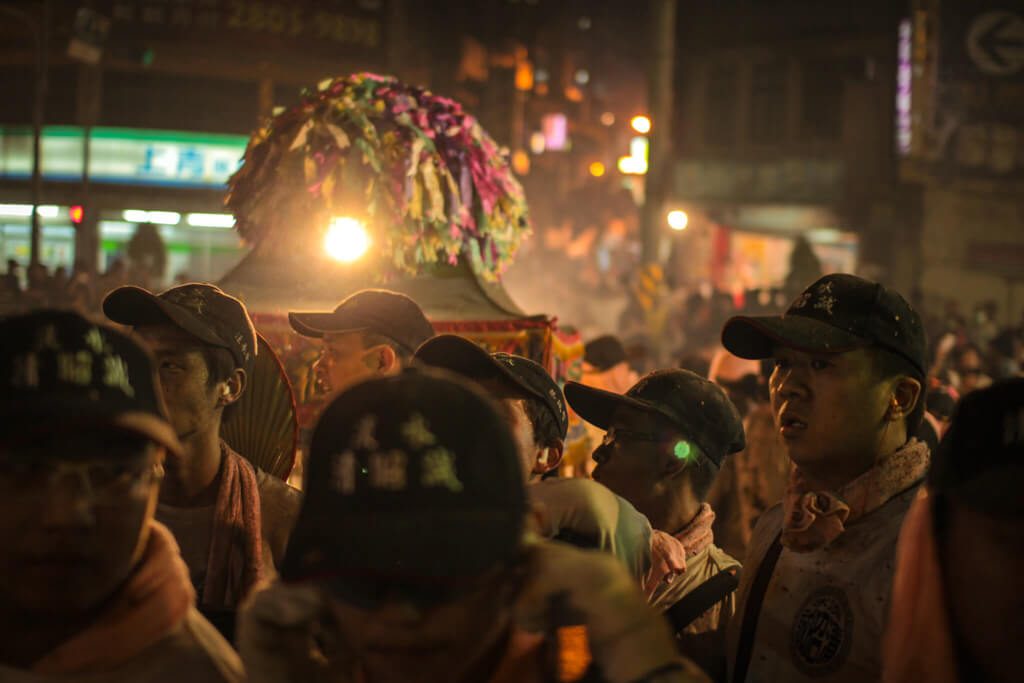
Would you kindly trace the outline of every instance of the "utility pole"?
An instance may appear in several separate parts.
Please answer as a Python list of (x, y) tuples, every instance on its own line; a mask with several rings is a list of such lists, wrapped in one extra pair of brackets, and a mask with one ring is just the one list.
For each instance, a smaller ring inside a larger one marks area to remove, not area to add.
[(91, 140), (92, 130), (99, 118), (102, 87), (102, 71), (98, 64), (82, 64), (79, 68), (79, 107), (78, 118), (83, 130), (82, 149), (82, 175), (79, 201), (84, 210), (83, 220), (75, 227), (75, 262), (84, 261), (89, 273), (95, 273), (97, 266), (99, 241), (98, 232), (98, 220), (99, 208), (94, 206), (90, 193)]
[(677, 0), (652, 0), (651, 23), (650, 32), (652, 51), (649, 69), (648, 90), (649, 116), (652, 122), (649, 138), (649, 162), (645, 185), (645, 199), (641, 216), (643, 263), (655, 263), (658, 259), (658, 248), (665, 221), (663, 213), (672, 174), (671, 164), (672, 152), (671, 128), (673, 105), (673, 73)]
[(80, 62), (78, 85), (78, 118), (83, 130), (80, 201), (84, 209), (84, 217), (76, 227), (75, 260), (84, 262), (90, 274), (96, 270), (99, 243), (98, 234), (98, 207), (94, 206), (90, 197), (90, 169), (92, 128), (98, 123), (101, 109), (102, 73), (101, 64), (106, 37), (110, 28), (110, 20), (87, 7), (82, 7), (76, 13), (73, 33), (67, 49), (68, 56)]
[(45, 0), (42, 4), (42, 17), (38, 21), (22, 10), (6, 5), (0, 5), (0, 13), (13, 17), (26, 26), (32, 35), (35, 53), (35, 87), (32, 116), (33, 124), (33, 166), (31, 188), (32, 204), (30, 250), (30, 266), (40, 263), (40, 251), (41, 229), (38, 208), (41, 203), (42, 189), (41, 164), (41, 141), (43, 122), (45, 97), (47, 88), (47, 69), (46, 65), (48, 24), (49, 20), (49, 2)]

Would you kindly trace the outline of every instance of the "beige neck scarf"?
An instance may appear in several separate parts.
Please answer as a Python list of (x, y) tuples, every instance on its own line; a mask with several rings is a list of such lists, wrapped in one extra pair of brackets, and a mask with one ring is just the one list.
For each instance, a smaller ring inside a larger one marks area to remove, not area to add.
[(896, 495), (923, 479), (928, 467), (930, 456), (927, 445), (912, 438), (905, 446), (835, 492), (812, 490), (798, 467), (793, 469), (790, 478), (789, 487), (783, 502), (785, 512), (781, 541), (784, 547), (796, 552), (809, 552), (827, 546), (845, 531), (845, 524), (851, 523), (881, 506)]

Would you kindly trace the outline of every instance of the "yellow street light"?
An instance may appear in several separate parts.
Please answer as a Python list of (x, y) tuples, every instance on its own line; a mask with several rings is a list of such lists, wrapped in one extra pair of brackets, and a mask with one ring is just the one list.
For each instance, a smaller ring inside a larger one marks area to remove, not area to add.
[(631, 119), (631, 125), (634, 130), (639, 133), (644, 134), (648, 133), (651, 129), (651, 120), (645, 116), (636, 116)]
[(598, 161), (593, 161), (589, 166), (589, 171), (592, 176), (597, 177), (602, 177), (605, 173), (605, 168), (604, 164)]
[(369, 236), (363, 223), (349, 217), (336, 217), (332, 221), (327, 233), (324, 244), (327, 254), (337, 260), (345, 263), (356, 261), (366, 253), (370, 244)]
[(632, 175), (639, 175), (646, 174), (648, 166), (646, 159), (632, 156), (624, 156), (619, 158), (618, 163), (618, 167), (621, 173)]
[(518, 149), (512, 154), (512, 166), (515, 173), (519, 175), (527, 175), (530, 170), (530, 160), (526, 150)]
[(688, 216), (683, 210), (673, 210), (668, 213), (667, 220), (669, 227), (674, 230), (679, 231), (686, 229), (688, 222)]

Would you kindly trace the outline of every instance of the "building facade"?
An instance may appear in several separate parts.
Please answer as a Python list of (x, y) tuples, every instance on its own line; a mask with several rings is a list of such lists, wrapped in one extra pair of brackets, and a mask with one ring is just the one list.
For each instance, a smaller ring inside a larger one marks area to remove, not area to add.
[(901, 11), (890, 2), (826, 3), (795, 0), (727, 0), (712, 4), (680, 3), (677, 48), (674, 137), (674, 182), (670, 209), (684, 210), (690, 219), (688, 229), (677, 237), (677, 251), (687, 254), (694, 278), (710, 278), (720, 289), (733, 290), (782, 286), (788, 273), (790, 256), (798, 237), (808, 239), (825, 270), (856, 271), (887, 280), (904, 289), (912, 286), (901, 265), (917, 247), (916, 190), (900, 185), (897, 172), (893, 117), (897, 74), (897, 37)]
[(251, 132), (278, 108), (297, 103), (301, 90), (323, 79), (360, 70), (387, 72), (402, 58), (390, 47), (401, 37), (405, 19), (402, 0), (339, 0), (331, 2), (229, 2), (222, 0), (112, 0), (91, 3), (51, 0), (24, 5), (25, 21), (15, 17), (0, 24), (0, 73), (9, 93), (0, 104), (0, 254), (27, 264), (30, 250), (33, 95), (37, 84), (33, 38), (44, 40), (46, 88), (42, 142), (41, 261), (51, 268), (78, 260), (101, 271), (123, 255), (124, 247), (140, 222), (156, 223), (169, 251), (165, 284), (181, 273), (195, 279), (216, 279), (245, 254), (223, 205), (226, 180), (237, 167)]
[(938, 304), (955, 300), (965, 316), (988, 302), (998, 312), (996, 323), (1020, 325), (1024, 311), (1024, 10), (1019, 2), (980, 0), (916, 0), (910, 4), (902, 32), (905, 47), (901, 55), (907, 73), (901, 88), (905, 97), (900, 167), (901, 177), (921, 188), (922, 208), (918, 277), (922, 291)]

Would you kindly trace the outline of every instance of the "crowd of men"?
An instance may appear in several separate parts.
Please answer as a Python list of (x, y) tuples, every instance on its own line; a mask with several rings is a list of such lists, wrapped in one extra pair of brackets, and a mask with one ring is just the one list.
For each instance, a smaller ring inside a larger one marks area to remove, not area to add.
[[(943, 423), (928, 411), (935, 370), (923, 319), (899, 293), (854, 275), (833, 274), (811, 283), (780, 316), (736, 316), (726, 322), (707, 377), (678, 367), (632, 374), (621, 342), (606, 336), (587, 345), (582, 381), (560, 385), (543, 366), (525, 357), (490, 351), (458, 335), (438, 335), (412, 298), (385, 290), (362, 290), (327, 311), (290, 313), (293, 331), (323, 344), (314, 368), (328, 396), (308, 446), (301, 491), (259, 469), (221, 439), (221, 423), (251, 383), (258, 339), (244, 303), (209, 284), (187, 283), (157, 294), (136, 286), (117, 287), (101, 300), (107, 323), (48, 308), (0, 318), (0, 624), (0, 680), (30, 683), (65, 681), (343, 681), (352, 683), (567, 681), (1007, 681), (1019, 679), (1011, 640), (1024, 624), (1024, 586), (1017, 570), (1024, 543), (1024, 378), (1008, 379), (963, 391)], [(588, 424), (585, 459), (566, 444), (574, 414)]]

